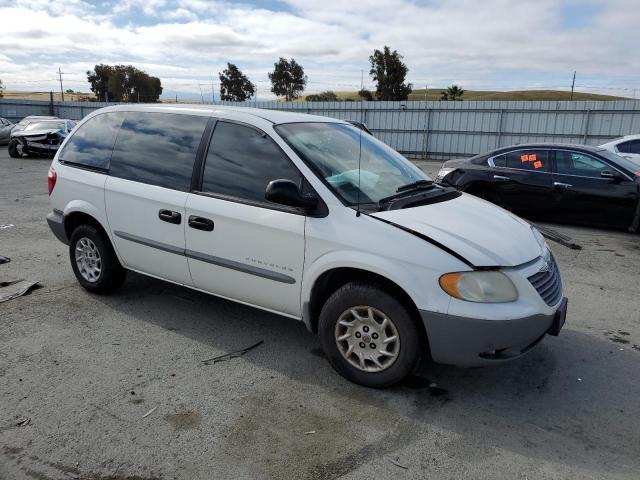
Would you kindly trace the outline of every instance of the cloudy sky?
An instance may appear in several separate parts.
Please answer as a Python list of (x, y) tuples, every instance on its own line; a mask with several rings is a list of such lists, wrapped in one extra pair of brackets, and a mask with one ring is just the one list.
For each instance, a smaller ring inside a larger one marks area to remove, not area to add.
[(365, 86), (370, 87), (368, 57), (374, 49), (387, 45), (403, 54), (409, 69), (408, 79), (417, 87), (443, 87), (455, 82), (468, 89), (567, 88), (576, 69), (578, 90), (633, 96), (635, 87), (640, 98), (640, 0), (344, 0), (276, 0), (235, 2), (211, 0), (126, 0), (115, 2), (72, 0), (0, 0), (0, 78), (9, 90), (47, 90), (58, 87), (56, 72), (61, 66), (65, 88), (88, 91), (85, 72), (97, 63), (130, 63), (161, 79), (167, 96), (210, 96), (212, 81), (217, 95), (217, 74), (231, 60), (258, 85), (259, 99), (271, 98), (267, 74), (279, 56), (293, 57), (303, 65), (309, 78), (308, 93), (326, 90), (358, 90), (363, 69)]

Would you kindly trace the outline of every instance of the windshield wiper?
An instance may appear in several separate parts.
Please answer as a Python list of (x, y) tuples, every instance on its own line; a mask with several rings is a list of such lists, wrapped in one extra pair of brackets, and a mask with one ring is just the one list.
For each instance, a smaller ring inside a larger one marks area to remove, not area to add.
[(391, 201), (403, 196), (408, 192), (417, 191), (434, 188), (433, 182), (430, 180), (420, 180), (404, 185), (397, 188), (396, 193), (380, 199), (378, 202), (378, 206), (382, 209), (384, 205)]
[(421, 179), (421, 180), (416, 181), (408, 184), (403, 185), (397, 188), (396, 192), (398, 193), (416, 189), (421, 188), (424, 186), (429, 186), (433, 185), (433, 181)]

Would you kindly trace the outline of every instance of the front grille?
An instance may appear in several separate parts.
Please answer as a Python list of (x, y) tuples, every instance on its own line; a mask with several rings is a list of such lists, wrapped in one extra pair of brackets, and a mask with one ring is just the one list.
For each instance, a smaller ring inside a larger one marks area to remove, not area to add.
[(549, 262), (549, 268), (542, 270), (527, 278), (548, 306), (556, 305), (560, 301), (562, 294), (562, 285), (559, 270), (552, 255)]

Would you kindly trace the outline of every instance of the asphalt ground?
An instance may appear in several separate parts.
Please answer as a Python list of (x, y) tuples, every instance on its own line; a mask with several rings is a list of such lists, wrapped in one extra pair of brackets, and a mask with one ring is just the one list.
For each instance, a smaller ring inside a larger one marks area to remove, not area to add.
[[(370, 390), (347, 382), (333, 371), (322, 355), (318, 340), (301, 323), (137, 274), (130, 274), (122, 290), (111, 296), (95, 296), (83, 290), (72, 275), (66, 247), (55, 239), (44, 222), (47, 211), (46, 175), (50, 160), (9, 158), (3, 146), (0, 150), (0, 255), (11, 257), (11, 262), (0, 266), (0, 282), (22, 279), (37, 281), (42, 286), (29, 294), (0, 304), (0, 479), (64, 479), (117, 480), (247, 478), (565, 479), (640, 478), (640, 236), (623, 232), (555, 226), (584, 247), (579, 252), (552, 243), (563, 272), (569, 304), (568, 320), (560, 336), (547, 338), (528, 355), (501, 367), (470, 369), (425, 364), (417, 379), (387, 390)], [(242, 357), (208, 365), (201, 361), (260, 342), (265, 342)], [(423, 162), (419, 165), (433, 173), (440, 163)]]

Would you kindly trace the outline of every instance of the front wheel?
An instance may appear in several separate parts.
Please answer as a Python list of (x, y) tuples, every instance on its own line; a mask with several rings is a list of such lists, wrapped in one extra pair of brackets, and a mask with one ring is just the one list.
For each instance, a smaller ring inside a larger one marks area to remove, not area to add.
[(321, 344), (330, 363), (336, 371), (349, 380), (364, 386), (380, 388), (390, 386), (401, 381), (415, 369), (420, 356), (420, 335), (416, 323), (405, 305), (376, 285), (354, 281), (345, 285), (332, 294), (321, 310), (318, 328)]
[(11, 139), (8, 145), (8, 152), (11, 158), (18, 158), (22, 157), (23, 153), (23, 147), (22, 143), (15, 139)]

